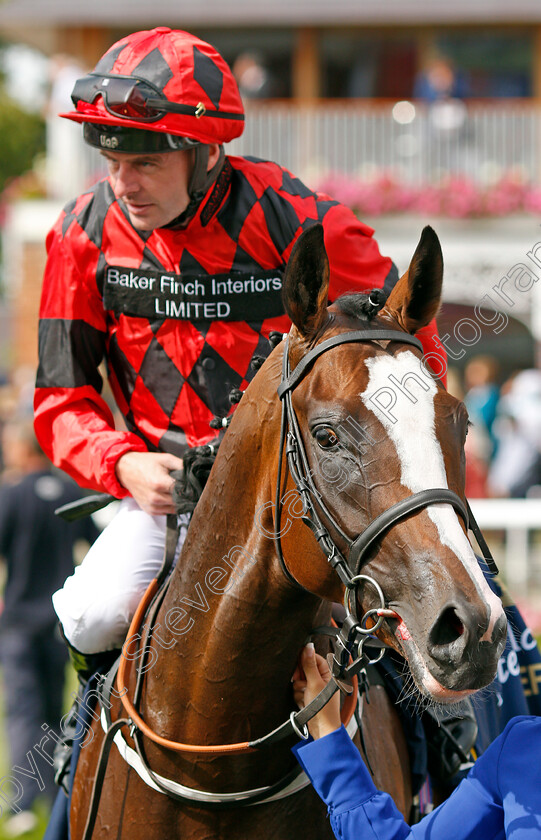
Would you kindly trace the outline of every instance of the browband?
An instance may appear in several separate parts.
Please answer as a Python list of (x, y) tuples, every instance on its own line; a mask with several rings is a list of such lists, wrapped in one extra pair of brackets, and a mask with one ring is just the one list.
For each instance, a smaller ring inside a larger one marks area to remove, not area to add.
[(375, 341), (382, 340), (399, 341), (406, 344), (411, 344), (424, 353), (424, 349), (419, 339), (408, 333), (403, 333), (397, 330), (387, 329), (389, 330), (358, 330), (339, 334), (320, 343), (305, 355), (292, 372), (282, 381), (277, 390), (281, 400), (285, 393), (293, 389), (304, 375), (313, 361), (328, 350), (336, 346), (351, 342)]

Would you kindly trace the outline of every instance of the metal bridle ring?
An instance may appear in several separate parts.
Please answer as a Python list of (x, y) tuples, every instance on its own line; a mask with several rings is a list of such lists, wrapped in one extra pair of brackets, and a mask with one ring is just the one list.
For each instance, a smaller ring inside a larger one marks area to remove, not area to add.
[(295, 711), (292, 711), (290, 715), (290, 721), (293, 728), (296, 734), (303, 740), (308, 740), (310, 736), (307, 724), (303, 724), (303, 730), (300, 729), (294, 717), (296, 713)]
[[(385, 609), (385, 599), (381, 588), (375, 580), (367, 575), (360, 574), (353, 577), (349, 582), (346, 588), (344, 596), (344, 607), (347, 613), (356, 617), (356, 612), (353, 612), (350, 605), (350, 598), (352, 594), (355, 595), (358, 584), (362, 581), (368, 582), (375, 588), (380, 600), (380, 606), (374, 610)], [(357, 622), (359, 628), (358, 632), (365, 635), (369, 635), (379, 628), (383, 622), (383, 617), (378, 616), (378, 623), (374, 627), (369, 630), (362, 627), (365, 617), (373, 610), (369, 610), (363, 617), (360, 622)]]
[(358, 656), (359, 658), (362, 654), (365, 658), (365, 667), (369, 665), (375, 665), (384, 657), (386, 650), (385, 646), (381, 648), (376, 658), (370, 659), (364, 651), (364, 647), (365, 637), (359, 641), (358, 646)]
[[(380, 628), (383, 622), (385, 617), (378, 614), (380, 610), (379, 608), (373, 608), (364, 613), (359, 623), (357, 632), (364, 634), (371, 634)], [(367, 628), (364, 626), (366, 619), (370, 617), (375, 614), (377, 616), (377, 620), (374, 626)]]

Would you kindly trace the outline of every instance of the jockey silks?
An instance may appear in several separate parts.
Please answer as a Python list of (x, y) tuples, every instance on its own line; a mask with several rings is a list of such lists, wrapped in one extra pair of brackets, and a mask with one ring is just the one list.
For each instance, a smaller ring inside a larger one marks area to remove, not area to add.
[[(40, 358), (36, 396), (36, 428), (41, 444), (53, 462), (86, 487), (124, 497), (127, 491), (118, 483), (113, 466), (126, 451), (167, 451), (181, 456), (186, 447), (206, 443), (217, 434), (208, 426), (213, 417), (231, 412), (229, 394), (232, 388), (244, 389), (254, 375), (252, 357), (269, 355), (268, 335), (272, 330), (288, 331), (290, 324), (281, 304), (282, 275), (293, 244), (302, 231), (318, 221), (323, 224), (331, 271), (330, 301), (344, 293), (394, 285), (398, 274), (390, 258), (382, 257), (369, 229), (348, 209), (324, 195), (314, 193), (279, 165), (250, 158), (231, 157), (190, 223), (184, 229), (164, 228), (141, 232), (132, 227), (127, 212), (106, 179), (65, 207), (47, 239), (48, 260), (44, 279), (40, 315)], [(112, 395), (124, 419), (125, 430), (115, 429), (112, 408), (102, 393), (102, 377), (99, 366), (105, 358)], [(424, 328), (426, 350), (431, 350), (435, 325)]]

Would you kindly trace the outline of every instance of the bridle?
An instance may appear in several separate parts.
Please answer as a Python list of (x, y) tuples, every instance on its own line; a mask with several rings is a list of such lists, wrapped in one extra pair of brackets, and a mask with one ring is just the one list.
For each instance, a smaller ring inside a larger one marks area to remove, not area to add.
[[(370, 522), (360, 534), (353, 538), (346, 533), (326, 505), (314, 482), (292, 397), (293, 391), (309, 372), (315, 360), (335, 347), (352, 342), (358, 343), (382, 341), (411, 345), (424, 352), (421, 342), (412, 335), (398, 330), (369, 328), (341, 333), (318, 344), (307, 353), (291, 372), (289, 356), (289, 335), (285, 337), (281, 381), (278, 391), (282, 406), (278, 473), (276, 485), (275, 512), (275, 543), (277, 555), (284, 575), (293, 585), (304, 589), (287, 567), (281, 544), (281, 498), (283, 475), (284, 448), (288, 468), (303, 506), (301, 519), (312, 531), (329, 563), (345, 586), (344, 604), (346, 617), (337, 639), (338, 649), (333, 660), (333, 676), (338, 679), (348, 675), (363, 656), (362, 648), (367, 638), (379, 629), (385, 618), (393, 615), (393, 611), (386, 608), (382, 590), (374, 579), (360, 572), (367, 554), (385, 533), (405, 518), (433, 504), (450, 504), (463, 519), (466, 529), (472, 530), (484, 555), (484, 560), (490, 572), (497, 575), (498, 569), (474, 518), (468, 503), (448, 488), (431, 488), (417, 492), (393, 505)], [(380, 601), (379, 607), (369, 610), (359, 617), (357, 591), (361, 584), (369, 584), (375, 589)], [(347, 550), (347, 556), (341, 551), (330, 532), (338, 535)], [(348, 665), (351, 656), (354, 660), (353, 665)], [(367, 627), (369, 618), (372, 623)]]
[[(276, 500), (275, 545), (282, 571), (291, 584), (305, 590), (288, 569), (283, 554), (280, 536), (280, 496), (284, 447), (288, 466), (303, 504), (302, 520), (310, 527), (329, 562), (345, 586), (344, 604), (346, 617), (340, 629), (332, 632), (338, 642), (331, 663), (333, 677), (317, 697), (272, 731), (252, 741), (221, 745), (197, 745), (174, 742), (156, 734), (143, 719), (137, 707), (141, 696), (144, 667), (139, 671), (133, 703), (127, 695), (126, 659), (121, 657), (116, 669), (106, 678), (110, 691), (116, 675), (117, 694), (127, 716), (113, 721), (102, 702), (102, 724), (105, 732), (84, 839), (90, 839), (95, 821), (109, 752), (114, 741), (131, 765), (146, 783), (180, 802), (196, 802), (207, 807), (221, 809), (271, 801), (289, 788), (294, 792), (310, 782), (298, 780), (298, 770), (290, 773), (273, 785), (232, 794), (208, 792), (186, 787), (160, 776), (151, 770), (146, 759), (142, 740), (144, 736), (166, 749), (181, 752), (222, 755), (257, 751), (294, 734), (302, 738), (308, 738), (307, 722), (317, 714), (339, 688), (349, 694), (351, 682), (360, 676), (361, 692), (366, 682), (366, 668), (379, 660), (385, 651), (385, 645), (379, 645), (379, 655), (373, 659), (363, 650), (378, 641), (369, 639), (393, 611), (386, 608), (383, 592), (375, 579), (361, 573), (363, 560), (376, 541), (390, 528), (406, 517), (432, 504), (451, 504), (473, 531), (482, 550), (489, 570), (497, 574), (497, 568), (467, 503), (449, 489), (429, 489), (414, 494), (381, 513), (355, 538), (349, 537), (327, 508), (312, 479), (305, 447), (292, 402), (292, 392), (319, 356), (335, 347), (350, 342), (393, 341), (423, 349), (419, 340), (408, 334), (395, 330), (367, 329), (343, 333), (322, 342), (310, 350), (291, 372), (289, 361), (289, 340), (284, 345), (282, 378), (278, 391), (282, 404), (282, 410)], [(127, 638), (135, 636), (146, 618), (147, 635), (142, 644), (144, 666), (151, 639), (153, 622), (163, 598), (176, 547), (175, 517), (169, 516), (164, 563), (157, 578), (152, 581), (135, 614)], [(367, 611), (359, 619), (357, 589), (363, 583), (373, 586), (379, 598), (379, 607)], [(339, 549), (323, 519), (347, 546), (347, 558)], [(130, 749), (122, 738), (120, 729), (129, 728), (136, 750)], [(330, 628), (317, 628), (325, 633)], [(148, 620), (149, 605), (152, 618)]]

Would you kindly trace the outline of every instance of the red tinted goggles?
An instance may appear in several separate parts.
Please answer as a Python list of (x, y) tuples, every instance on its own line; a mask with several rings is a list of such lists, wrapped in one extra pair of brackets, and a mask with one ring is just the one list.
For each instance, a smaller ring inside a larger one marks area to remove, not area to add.
[(79, 101), (93, 104), (97, 97), (101, 96), (106, 110), (111, 114), (120, 118), (148, 122), (157, 121), (170, 112), (197, 117), (210, 116), (228, 119), (244, 120), (244, 114), (208, 109), (201, 101), (195, 106), (180, 104), (169, 101), (159, 89), (146, 80), (133, 76), (111, 75), (90, 73), (76, 81), (71, 97), (76, 108)]

